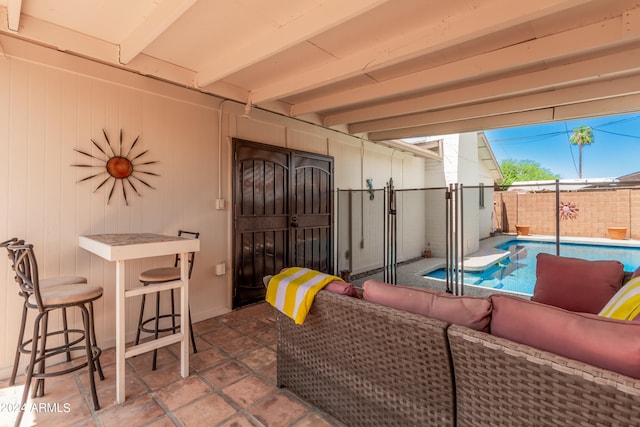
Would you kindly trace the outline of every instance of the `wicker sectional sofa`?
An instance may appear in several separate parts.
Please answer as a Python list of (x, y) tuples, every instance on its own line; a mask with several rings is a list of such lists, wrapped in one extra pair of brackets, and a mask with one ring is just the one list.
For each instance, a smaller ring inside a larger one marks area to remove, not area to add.
[(623, 426), (640, 425), (640, 380), (472, 329), (355, 298), (322, 291), (317, 296), (303, 325), (295, 325), (291, 319), (276, 311), (278, 338), (277, 378), (279, 387), (285, 387), (303, 399), (319, 407), (349, 426), (489, 426), (502, 425)]

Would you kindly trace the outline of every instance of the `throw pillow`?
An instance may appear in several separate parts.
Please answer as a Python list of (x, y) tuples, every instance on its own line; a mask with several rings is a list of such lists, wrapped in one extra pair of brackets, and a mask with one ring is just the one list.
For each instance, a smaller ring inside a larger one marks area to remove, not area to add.
[(572, 311), (597, 314), (621, 287), (624, 275), (623, 264), (617, 261), (589, 261), (582, 259), (557, 256), (544, 253), (537, 254), (536, 281), (532, 300), (538, 302), (551, 305)]
[(353, 284), (341, 281), (333, 281), (326, 285), (323, 289), (333, 293), (335, 293), (352, 297), (359, 298), (359, 294), (357, 290)]
[(587, 313), (578, 313), (512, 296), (494, 295), (491, 298), (493, 306), (491, 325), (491, 334), (546, 351), (635, 378), (640, 379), (640, 323), (610, 319)]
[(634, 320), (640, 312), (640, 277), (637, 276), (631, 280), (618, 291), (598, 314), (605, 317), (623, 320)]
[(375, 280), (366, 280), (363, 285), (363, 298), (368, 301), (422, 315), (447, 322), (464, 326), (481, 331), (488, 331), (491, 314), (491, 303), (489, 298), (479, 297), (455, 296), (442, 292), (413, 287), (393, 285)]

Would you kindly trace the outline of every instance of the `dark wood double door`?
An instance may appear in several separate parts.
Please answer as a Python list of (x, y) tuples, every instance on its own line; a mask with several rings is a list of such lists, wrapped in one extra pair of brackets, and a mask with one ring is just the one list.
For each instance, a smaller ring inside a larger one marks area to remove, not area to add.
[(233, 181), (234, 237), (234, 261), (233, 308), (264, 299), (266, 289), (262, 280), (265, 275), (275, 274), (287, 266), (302, 266), (329, 273), (333, 272), (332, 228), (333, 158), (294, 150), (266, 145), (234, 138), (233, 143), (234, 156)]

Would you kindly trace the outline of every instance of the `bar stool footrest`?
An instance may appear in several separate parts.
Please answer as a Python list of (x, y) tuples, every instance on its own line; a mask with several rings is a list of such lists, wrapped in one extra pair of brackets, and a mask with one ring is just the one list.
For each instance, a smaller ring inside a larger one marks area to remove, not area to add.
[[(148, 328), (144, 326), (151, 322), (156, 322), (156, 317), (154, 316), (143, 321), (140, 325), (139, 329), (143, 332), (151, 334), (155, 334), (156, 332), (155, 328)], [(180, 314), (164, 314), (158, 316), (158, 319), (167, 318), (175, 318), (180, 319)], [(171, 327), (158, 328), (157, 333), (164, 332), (174, 331), (174, 326), (169, 326)], [(175, 330), (177, 333), (180, 329), (180, 324), (175, 324)]]
[[(54, 371), (48, 371), (41, 373), (34, 371), (32, 375), (33, 379), (39, 379), (53, 377), (67, 374), (87, 367), (89, 362), (93, 363), (97, 363), (102, 351), (99, 347), (92, 345), (91, 347), (92, 353), (92, 357), (90, 361), (85, 361), (77, 365), (72, 366), (66, 369), (62, 369)], [(66, 353), (67, 348), (56, 351), (49, 351), (42, 356), (37, 357), (34, 363), (36, 365), (43, 360), (57, 355)], [(77, 346), (67, 349), (71, 351), (80, 351), (86, 352), (86, 346)], [(102, 375), (100, 379), (103, 380), (104, 376)]]
[[(48, 332), (46, 336), (50, 337), (58, 335), (69, 334), (79, 334), (80, 336), (74, 340), (70, 340), (68, 346), (67, 344), (63, 344), (59, 346), (48, 348), (46, 349), (46, 353), (57, 352), (56, 354), (65, 353), (71, 350), (67, 347), (72, 347), (81, 342), (84, 341), (84, 331), (80, 329), (66, 329), (68, 330), (63, 330)], [(32, 344), (33, 339), (28, 339), (22, 343), (19, 347), (20, 353), (25, 354), (31, 354), (31, 349), (26, 348)], [(42, 335), (38, 336), (38, 340), (42, 340)], [(80, 348), (84, 349), (84, 345)]]

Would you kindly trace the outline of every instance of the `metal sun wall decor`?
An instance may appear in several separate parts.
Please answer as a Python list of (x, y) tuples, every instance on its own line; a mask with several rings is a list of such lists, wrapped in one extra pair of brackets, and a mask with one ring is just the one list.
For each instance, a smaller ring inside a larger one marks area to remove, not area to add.
[(113, 147), (106, 132), (103, 128), (102, 131), (106, 141), (105, 148), (101, 147), (94, 139), (91, 139), (92, 144), (102, 153), (100, 157), (95, 156), (89, 152), (78, 149), (73, 150), (85, 156), (100, 162), (98, 165), (92, 164), (76, 164), (70, 165), (75, 167), (90, 168), (103, 168), (102, 171), (88, 176), (79, 180), (78, 183), (94, 179), (105, 177), (93, 191), (94, 193), (110, 181), (112, 181), (111, 189), (108, 196), (107, 205), (109, 203), (114, 193), (117, 183), (120, 182), (125, 203), (128, 207), (128, 202), (127, 191), (125, 181), (137, 195), (142, 196), (134, 183), (134, 181), (152, 189), (156, 189), (146, 181), (142, 179), (142, 175), (159, 176), (158, 174), (147, 170), (138, 170), (139, 167), (151, 165), (157, 163), (157, 161), (138, 161), (150, 150), (145, 150), (131, 158), (132, 153), (140, 137), (136, 137), (129, 149), (124, 152), (123, 147), (123, 134), (121, 128), (119, 138), (119, 147)]
[(560, 202), (559, 209), (560, 220), (574, 219), (577, 218), (579, 210), (574, 202), (566, 201), (568, 202)]

